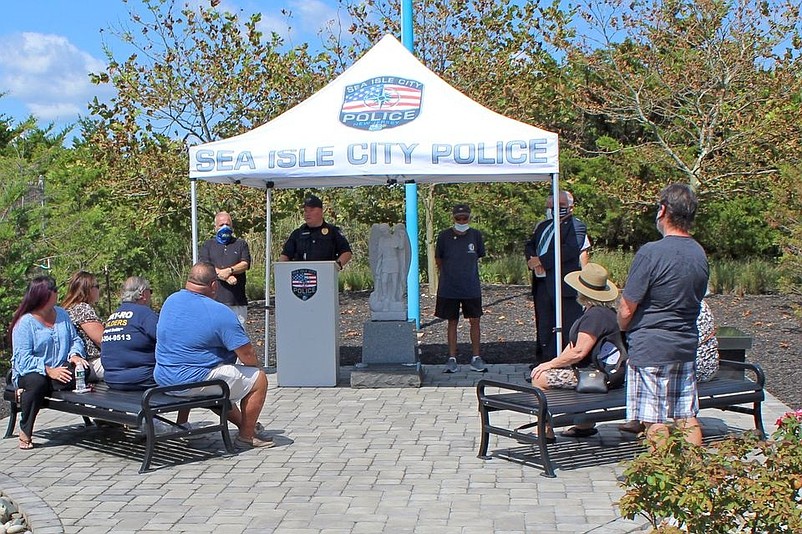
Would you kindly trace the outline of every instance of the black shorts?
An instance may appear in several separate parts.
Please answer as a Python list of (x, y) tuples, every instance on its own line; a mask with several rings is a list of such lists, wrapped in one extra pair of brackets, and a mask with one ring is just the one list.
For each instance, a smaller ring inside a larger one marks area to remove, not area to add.
[(435, 311), (434, 315), (439, 318), (447, 320), (455, 320), (459, 318), (460, 305), (462, 307), (463, 317), (467, 319), (474, 318), (478, 318), (483, 315), (482, 306), (482, 297), (466, 299), (459, 299), (445, 298), (437, 296), (436, 301)]

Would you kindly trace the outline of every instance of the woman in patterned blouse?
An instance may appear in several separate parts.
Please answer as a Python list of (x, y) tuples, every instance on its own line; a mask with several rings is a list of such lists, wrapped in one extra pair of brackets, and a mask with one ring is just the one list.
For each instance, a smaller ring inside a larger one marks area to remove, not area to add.
[(100, 358), (100, 345), (104, 329), (104, 325), (93, 307), (99, 299), (99, 292), (100, 286), (95, 276), (88, 272), (80, 270), (72, 275), (67, 284), (67, 293), (61, 305), (68, 313), (85, 345), (87, 361), (91, 364), (90, 380), (103, 380), (104, 372)]

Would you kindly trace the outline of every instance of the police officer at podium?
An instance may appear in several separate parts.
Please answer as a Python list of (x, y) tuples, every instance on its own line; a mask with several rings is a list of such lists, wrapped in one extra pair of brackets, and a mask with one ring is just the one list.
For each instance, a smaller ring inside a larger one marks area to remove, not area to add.
[(323, 204), (321, 199), (314, 195), (310, 195), (304, 200), (303, 209), (304, 224), (292, 232), (283, 247), (279, 261), (335, 261), (341, 270), (352, 257), (350, 245), (340, 229), (336, 226), (325, 222), (323, 215)]

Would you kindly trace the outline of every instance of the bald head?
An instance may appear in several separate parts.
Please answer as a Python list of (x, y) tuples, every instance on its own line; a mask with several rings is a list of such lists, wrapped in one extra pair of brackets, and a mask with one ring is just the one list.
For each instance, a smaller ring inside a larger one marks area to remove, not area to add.
[(213, 298), (217, 290), (217, 286), (213, 283), (217, 281), (217, 275), (216, 270), (213, 264), (206, 262), (198, 262), (192, 266), (186, 285), (186, 289), (193, 292), (200, 293)]

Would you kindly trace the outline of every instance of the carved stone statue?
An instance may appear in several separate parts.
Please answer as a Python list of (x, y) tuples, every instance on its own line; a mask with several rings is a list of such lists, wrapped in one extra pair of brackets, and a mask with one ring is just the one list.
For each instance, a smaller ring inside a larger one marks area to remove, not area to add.
[(371, 294), (369, 300), (372, 320), (406, 320), (406, 305), (404, 298), (410, 261), (410, 246), (404, 224), (397, 224), (392, 228), (386, 223), (372, 225), (369, 243), (369, 256), (374, 282), (374, 290)]

